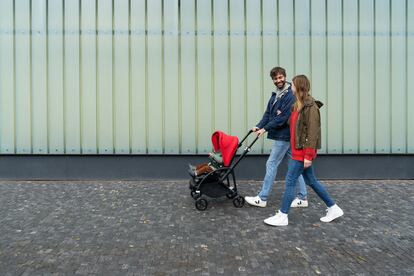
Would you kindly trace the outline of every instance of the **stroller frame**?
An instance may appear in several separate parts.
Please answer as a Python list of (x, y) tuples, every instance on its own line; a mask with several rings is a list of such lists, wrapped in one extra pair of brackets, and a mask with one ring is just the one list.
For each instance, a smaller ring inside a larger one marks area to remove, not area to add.
[[(244, 150), (237, 160), (233, 163), (237, 153), (234, 153), (229, 166), (224, 166), (213, 171), (205, 175), (199, 177), (195, 176), (192, 177), (189, 182), (189, 187), (191, 191), (191, 195), (195, 202), (195, 206), (197, 210), (202, 211), (206, 210), (208, 206), (208, 202), (206, 197), (215, 198), (225, 196), (229, 199), (232, 199), (233, 205), (237, 208), (243, 207), (245, 202), (244, 198), (238, 194), (235, 174), (234, 169), (247, 154), (251, 149), (254, 144), (259, 138), (258, 135)], [(237, 150), (241, 147), (243, 143), (253, 131), (251, 129), (242, 140), (237, 144)]]

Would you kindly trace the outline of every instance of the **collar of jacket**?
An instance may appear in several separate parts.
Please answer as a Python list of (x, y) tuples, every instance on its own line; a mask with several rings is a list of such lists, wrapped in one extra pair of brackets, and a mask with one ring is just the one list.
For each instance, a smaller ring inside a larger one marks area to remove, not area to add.
[[(279, 98), (282, 98), (289, 90), (291, 86), (292, 85), (288, 82), (286, 82), (281, 93)], [(273, 91), (272, 94), (275, 94), (277, 97), (277, 90), (275, 91)]]

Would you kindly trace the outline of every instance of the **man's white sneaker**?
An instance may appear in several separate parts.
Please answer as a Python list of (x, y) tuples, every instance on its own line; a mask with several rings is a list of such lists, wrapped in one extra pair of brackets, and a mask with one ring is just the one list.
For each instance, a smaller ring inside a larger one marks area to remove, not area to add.
[(299, 207), (308, 207), (308, 200), (302, 200), (298, 198), (296, 198), (292, 201), (291, 206), (292, 208)]
[(283, 213), (280, 211), (278, 211), (275, 216), (270, 217), (264, 220), (264, 223), (273, 226), (287, 226), (288, 224), (288, 215)]
[(261, 200), (259, 196), (252, 197), (246, 196), (245, 199), (245, 201), (249, 204), (253, 206), (262, 207), (266, 207), (267, 203), (267, 201), (265, 201)]
[(344, 213), (342, 209), (337, 205), (336, 204), (331, 207), (329, 207), (327, 208), (327, 212), (326, 216), (325, 216), (319, 219), (323, 222), (330, 222), (336, 219), (337, 218), (341, 217)]

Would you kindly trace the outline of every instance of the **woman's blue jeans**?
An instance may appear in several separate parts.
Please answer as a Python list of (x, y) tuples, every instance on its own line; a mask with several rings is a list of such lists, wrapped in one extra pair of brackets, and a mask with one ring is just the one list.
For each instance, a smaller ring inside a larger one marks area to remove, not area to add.
[[(265, 175), (261, 191), (260, 190), (259, 196), (263, 201), (267, 201), (269, 195), (273, 187), (275, 178), (277, 174), (278, 168), (279, 165), (285, 156), (288, 155), (290, 161), (291, 157), (290, 142), (288, 141), (280, 141), (276, 140), (273, 144), (269, 157), (266, 164), (266, 175)], [(306, 186), (304, 180), (302, 176), (296, 179), (299, 183), (297, 196), (301, 199), (307, 199), (307, 191)]]
[(304, 169), (304, 163), (300, 161), (294, 160), (290, 160), (289, 162), (287, 175), (286, 176), (286, 188), (283, 196), (281, 212), (287, 214), (288, 214), (291, 204), (295, 197), (295, 188), (297, 179), (302, 175), (307, 185), (309, 185), (315, 192), (324, 202), (328, 207), (334, 206), (335, 202), (331, 198), (328, 193), (324, 187), (316, 178), (314, 174), (313, 166)]

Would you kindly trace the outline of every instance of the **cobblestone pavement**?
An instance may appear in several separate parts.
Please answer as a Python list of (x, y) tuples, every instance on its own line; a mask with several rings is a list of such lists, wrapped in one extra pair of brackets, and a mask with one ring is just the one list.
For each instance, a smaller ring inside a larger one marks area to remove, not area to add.
[[(310, 208), (292, 209), (289, 216), (289, 227), (275, 228), (264, 225), (263, 220), (274, 213), (280, 202), (283, 182), (277, 181), (267, 208), (262, 209), (246, 206), (237, 209), (227, 197), (210, 200), (208, 210), (201, 212), (196, 210), (188, 188), (188, 181), (102, 181), (57, 182), (0, 181), (0, 275), (302, 275), (414, 275), (414, 181), (322, 181), (345, 212), (344, 217), (335, 222), (324, 224), (319, 221), (326, 208), (311, 190), (310, 195)], [(260, 181), (241, 181), (238, 186), (241, 195), (254, 195), (262, 185)]]

